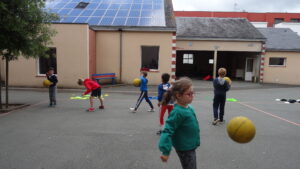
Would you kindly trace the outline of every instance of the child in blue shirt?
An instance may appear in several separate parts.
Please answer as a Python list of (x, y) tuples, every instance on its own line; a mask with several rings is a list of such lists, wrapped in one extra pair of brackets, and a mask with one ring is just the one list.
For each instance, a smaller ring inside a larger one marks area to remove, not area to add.
[(130, 109), (133, 113), (137, 113), (136, 112), (141, 103), (144, 98), (149, 105), (151, 109), (147, 111), (152, 112), (154, 112), (155, 111), (153, 106), (152, 103), (148, 97), (148, 89), (147, 85), (148, 83), (148, 79), (146, 78), (147, 76), (147, 72), (142, 72), (142, 76), (140, 78), (141, 81), (140, 88), (141, 93), (138, 99), (135, 107), (134, 108), (130, 108)]
[(160, 107), (160, 130), (156, 133), (159, 135), (161, 134), (163, 125), (164, 125), (164, 116), (167, 109), (168, 111), (168, 115), (170, 115), (170, 113), (172, 110), (174, 106), (173, 105), (171, 102), (166, 104), (162, 104), (163, 97), (165, 93), (171, 86), (170, 82), (169, 84), (170, 75), (167, 73), (163, 73), (161, 77), (162, 78), (162, 82), (159, 86), (158, 84), (158, 107)]

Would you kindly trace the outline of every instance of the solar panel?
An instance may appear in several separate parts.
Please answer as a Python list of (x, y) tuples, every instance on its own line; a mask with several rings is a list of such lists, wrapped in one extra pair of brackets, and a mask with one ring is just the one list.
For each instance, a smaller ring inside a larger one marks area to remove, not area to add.
[[(102, 26), (165, 26), (165, 19), (164, 0), (46, 0), (46, 5), (45, 10), (53, 13), (57, 13), (61, 18), (57, 21), (52, 21), (55, 23), (88, 23), (89, 25)], [(79, 4), (80, 8), (76, 8)], [(86, 4), (81, 6), (80, 4)]]

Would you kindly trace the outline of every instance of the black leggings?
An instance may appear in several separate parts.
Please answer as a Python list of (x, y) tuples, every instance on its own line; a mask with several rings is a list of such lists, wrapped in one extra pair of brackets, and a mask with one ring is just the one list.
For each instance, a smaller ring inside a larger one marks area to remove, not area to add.
[(152, 110), (153, 108), (153, 106), (149, 98), (148, 97), (148, 91), (141, 91), (141, 93), (137, 101), (135, 108), (135, 110), (137, 110), (141, 103), (144, 98), (145, 98), (146, 102), (148, 103)]

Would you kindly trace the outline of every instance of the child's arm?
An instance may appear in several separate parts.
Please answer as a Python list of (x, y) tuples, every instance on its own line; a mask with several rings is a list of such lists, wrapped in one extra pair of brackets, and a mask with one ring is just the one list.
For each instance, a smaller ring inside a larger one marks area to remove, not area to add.
[(159, 108), (162, 100), (162, 87), (160, 84), (158, 87), (158, 106)]
[(86, 90), (83, 95), (86, 95), (92, 91), (92, 87), (91, 86), (88, 82), (85, 84)]
[(226, 80), (225, 84), (226, 82), (226, 90), (225, 88), (226, 92), (230, 90), (231, 86), (231, 84), (229, 84)]
[(159, 143), (159, 148), (162, 153), (161, 159), (164, 161), (165, 160), (167, 160), (172, 148), (172, 138), (176, 130), (180, 125), (184, 119), (183, 115), (177, 112), (173, 111), (170, 115), (167, 121), (166, 120), (165, 128), (161, 134), (160, 140)]

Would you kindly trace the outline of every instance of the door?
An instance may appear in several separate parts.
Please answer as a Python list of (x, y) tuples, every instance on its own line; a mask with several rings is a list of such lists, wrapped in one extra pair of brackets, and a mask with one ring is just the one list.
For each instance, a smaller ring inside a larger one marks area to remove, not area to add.
[(252, 81), (253, 73), (254, 58), (246, 58), (246, 66), (245, 71), (246, 69), (245, 74), (245, 81)]

